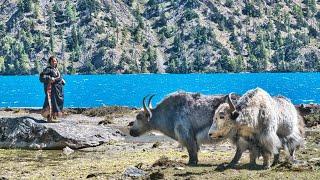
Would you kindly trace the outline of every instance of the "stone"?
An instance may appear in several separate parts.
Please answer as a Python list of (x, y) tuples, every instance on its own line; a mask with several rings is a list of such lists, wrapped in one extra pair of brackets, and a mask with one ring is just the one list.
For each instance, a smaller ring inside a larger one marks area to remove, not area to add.
[(63, 153), (68, 156), (69, 155), (75, 152), (74, 151), (74, 150), (70, 148), (68, 146), (63, 149)]
[(129, 167), (124, 171), (123, 175), (126, 177), (138, 177), (145, 176), (147, 173), (144, 171), (136, 167)]
[(46, 121), (40, 120), (30, 117), (24, 116), (26, 117), (8, 118), (0, 118), (0, 148), (10, 148), (33, 149), (61, 149), (61, 150), (67, 146), (72, 149), (78, 149), (82, 148), (98, 146), (102, 144), (110, 141), (119, 140), (123, 139), (123, 135), (116, 133), (118, 129), (114, 129), (110, 127), (102, 126), (94, 124), (79, 124), (79, 123), (67, 120), (62, 121), (59, 123), (47, 123)]

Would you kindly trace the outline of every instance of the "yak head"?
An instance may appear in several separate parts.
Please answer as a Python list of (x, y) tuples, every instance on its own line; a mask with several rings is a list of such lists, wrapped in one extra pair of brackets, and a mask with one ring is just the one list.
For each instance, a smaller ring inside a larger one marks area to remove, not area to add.
[(211, 126), (209, 131), (209, 135), (212, 139), (216, 140), (220, 140), (228, 137), (232, 129), (235, 128), (235, 121), (239, 114), (236, 110), (236, 109), (233, 103), (232, 102), (231, 97), (231, 93), (225, 97), (225, 103), (220, 104), (220, 105), (216, 110), (213, 118), (213, 122)]
[(146, 105), (145, 101), (148, 96), (146, 96), (144, 97), (142, 102), (143, 106), (143, 109), (137, 114), (136, 119), (133, 123), (131, 128), (130, 129), (130, 135), (136, 137), (141, 135), (151, 130), (150, 120), (152, 117), (152, 112), (151, 101), (154, 96), (155, 95), (150, 96), (150, 97), (148, 101), (148, 105)]

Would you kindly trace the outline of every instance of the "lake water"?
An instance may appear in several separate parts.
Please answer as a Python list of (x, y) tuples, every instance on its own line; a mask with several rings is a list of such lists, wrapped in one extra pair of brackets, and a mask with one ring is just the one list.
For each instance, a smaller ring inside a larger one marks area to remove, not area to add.
[[(143, 97), (148, 94), (156, 94), (153, 101), (153, 106), (157, 103), (169, 93), (179, 90), (190, 92), (199, 92), (205, 94), (226, 94), (230, 92), (241, 94), (252, 88), (260, 87), (266, 90), (272, 95), (283, 95), (291, 99), (295, 104), (304, 103), (320, 103), (320, 73), (242, 73), (240, 74), (150, 74), (128, 75), (68, 75), (64, 76), (67, 83), (64, 90), (65, 94), (65, 107), (96, 107), (106, 105), (117, 105), (135, 107), (142, 107), (141, 101)], [(38, 76), (0, 76), (0, 107), (42, 107), (44, 97), (43, 86), (38, 80)]]

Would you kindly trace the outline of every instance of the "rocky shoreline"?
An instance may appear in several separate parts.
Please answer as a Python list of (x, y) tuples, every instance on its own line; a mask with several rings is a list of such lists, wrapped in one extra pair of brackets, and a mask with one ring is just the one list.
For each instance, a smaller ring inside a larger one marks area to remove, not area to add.
[[(106, 122), (107, 120), (112, 121), (113, 118), (136, 112), (139, 109), (135, 108), (119, 106), (105, 106), (107, 107), (85, 108), (65, 108), (64, 111), (64, 116), (66, 116), (74, 114), (79, 114), (91, 117), (105, 117)], [(295, 105), (304, 119), (306, 126), (306, 127), (310, 127), (320, 125), (320, 104), (297, 104), (299, 105)], [(6, 112), (21, 113), (21, 112), (25, 113), (29, 113), (40, 114), (41, 109), (25, 108), (0, 108), (0, 112), (2, 111)], [(1, 112), (0, 114), (0, 119), (1, 117)]]

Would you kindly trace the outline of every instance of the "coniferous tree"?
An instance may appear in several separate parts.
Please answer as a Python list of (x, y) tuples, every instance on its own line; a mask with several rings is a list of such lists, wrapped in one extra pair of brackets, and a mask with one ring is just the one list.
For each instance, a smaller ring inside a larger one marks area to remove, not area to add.
[(32, 74), (39, 74), (41, 71), (41, 67), (38, 59), (35, 59), (34, 64), (34, 66), (31, 71)]
[(50, 40), (49, 39), (50, 47), (50, 52), (53, 53), (54, 51), (54, 44), (55, 46), (54, 41), (54, 15), (53, 11), (49, 9), (48, 11), (49, 17), (49, 25), (48, 23), (49, 28)]
[(34, 18), (38, 19), (40, 15), (40, 8), (41, 10), (40, 5), (40, 0), (33, 0), (34, 2), (34, 6), (33, 10), (34, 14)]
[(0, 57), (0, 74), (4, 74), (6, 70), (5, 65), (5, 58), (1, 56)]
[(68, 23), (70, 24), (76, 21), (76, 11), (75, 7), (71, 4), (70, 0), (67, 0), (66, 5), (66, 14)]

